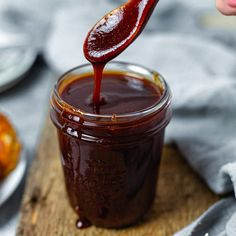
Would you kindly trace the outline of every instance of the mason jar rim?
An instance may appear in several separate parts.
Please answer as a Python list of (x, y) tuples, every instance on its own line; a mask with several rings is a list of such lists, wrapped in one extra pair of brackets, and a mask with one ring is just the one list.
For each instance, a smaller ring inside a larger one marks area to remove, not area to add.
[[(154, 78), (157, 77), (159, 81), (163, 87), (163, 93), (159, 101), (151, 106), (148, 107), (142, 110), (137, 111), (128, 113), (120, 114), (98, 114), (86, 112), (64, 101), (61, 97), (59, 93), (59, 88), (61, 83), (66, 77), (66, 76), (75, 71), (81, 69), (88, 67), (92, 67), (90, 63), (83, 64), (75, 67), (71, 69), (66, 72), (61, 76), (59, 78), (54, 87), (53, 92), (51, 96), (51, 104), (54, 108), (54, 101), (56, 101), (62, 111), (67, 110), (75, 116), (73, 120), (75, 121), (79, 120), (82, 115), (83, 121), (91, 121), (110, 122), (114, 121), (117, 123), (124, 121), (128, 119), (133, 120), (146, 116), (153, 113), (157, 112), (165, 107), (170, 105), (171, 99), (171, 94), (169, 86), (161, 74), (153, 70), (151, 70), (144, 66), (138, 64), (120, 61), (113, 61), (108, 63), (108, 65), (116, 65), (120, 66), (127, 67), (127, 72), (141, 75), (146, 79), (145, 75), (141, 73), (134, 71), (128, 71), (128, 67), (139, 69), (146, 72)], [(105, 68), (104, 71), (110, 71)], [(119, 71), (118, 69), (114, 71)]]

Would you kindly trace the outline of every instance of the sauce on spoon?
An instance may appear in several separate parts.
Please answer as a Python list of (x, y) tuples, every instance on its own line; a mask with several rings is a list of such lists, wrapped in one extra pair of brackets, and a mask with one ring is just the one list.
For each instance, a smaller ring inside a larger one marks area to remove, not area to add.
[(103, 70), (107, 62), (108, 62), (117, 56), (129, 46), (138, 36), (142, 32), (158, 1), (159, 0), (131, 0), (112, 11), (106, 15), (98, 22), (95, 25), (88, 34), (85, 40), (84, 45), (84, 54), (87, 60), (91, 62), (93, 66), (94, 70), (94, 89), (93, 98), (94, 110), (96, 111), (99, 106), (101, 100), (100, 96), (101, 84)]

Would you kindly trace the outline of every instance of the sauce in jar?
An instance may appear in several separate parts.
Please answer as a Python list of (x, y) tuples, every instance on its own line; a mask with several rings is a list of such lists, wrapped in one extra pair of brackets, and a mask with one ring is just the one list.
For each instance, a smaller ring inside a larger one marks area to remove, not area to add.
[(93, 27), (86, 38), (84, 45), (84, 55), (92, 64), (93, 70), (89, 64), (74, 69), (65, 74), (58, 82), (54, 90), (51, 101), (51, 117), (58, 130), (58, 134), (61, 153), (61, 158), (67, 190), (71, 205), (80, 217), (77, 223), (77, 228), (85, 228), (92, 224), (100, 227), (117, 228), (130, 225), (140, 220), (150, 207), (154, 199), (164, 136), (164, 129), (168, 123), (171, 115), (170, 104), (170, 93), (167, 85), (162, 77), (157, 73), (140, 66), (126, 63), (108, 63), (113, 68), (103, 71), (106, 64), (129, 46), (137, 37), (145, 26), (158, 0), (131, 0), (109, 13)]
[(116, 115), (121, 114), (136, 112), (140, 111), (152, 106), (157, 103), (160, 99), (162, 94), (162, 88), (157, 86), (151, 82), (141, 77), (139, 78), (128, 74), (116, 72), (110, 72), (103, 75), (102, 83), (101, 96), (99, 106), (96, 107), (99, 109), (94, 111), (94, 108), (92, 98), (93, 85), (94, 85), (93, 79), (93, 75), (83, 75), (80, 77), (75, 77), (70, 83), (66, 85), (61, 94), (61, 98), (66, 102), (71, 105), (79, 109), (84, 112), (108, 115), (112, 114)]
[(65, 74), (59, 81), (55, 88), (52, 98), (51, 118), (58, 129), (58, 134), (61, 153), (61, 159), (65, 177), (66, 186), (71, 205), (79, 216), (77, 227), (82, 228), (87, 227), (91, 224), (101, 227), (116, 228), (127, 226), (136, 222), (148, 211), (154, 199), (156, 189), (157, 177), (163, 144), (164, 130), (171, 117), (169, 88), (160, 75), (140, 66), (124, 63), (115, 62), (108, 65), (108, 69), (104, 71), (101, 93), (102, 97), (99, 111), (94, 112), (94, 108), (91, 102), (93, 81), (92, 76), (92, 67), (88, 65), (81, 66)]

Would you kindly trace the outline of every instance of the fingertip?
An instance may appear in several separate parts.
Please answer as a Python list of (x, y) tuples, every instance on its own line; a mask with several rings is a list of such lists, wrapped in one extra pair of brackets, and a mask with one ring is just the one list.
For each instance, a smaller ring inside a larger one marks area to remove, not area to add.
[(219, 12), (224, 15), (229, 16), (236, 15), (236, 6), (235, 8), (228, 5), (226, 1), (220, 0), (216, 0), (216, 7)]

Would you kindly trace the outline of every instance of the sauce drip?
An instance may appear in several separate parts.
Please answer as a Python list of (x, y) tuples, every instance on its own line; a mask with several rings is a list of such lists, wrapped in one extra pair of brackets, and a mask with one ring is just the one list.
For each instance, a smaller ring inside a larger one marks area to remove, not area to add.
[[(140, 111), (152, 106), (157, 103), (158, 103), (162, 95), (162, 90), (154, 84), (143, 78), (138, 78), (128, 74), (122, 73), (109, 73), (105, 72), (103, 76), (103, 85), (101, 91), (101, 99), (100, 103), (99, 108), (96, 112), (99, 114), (104, 115), (114, 114), (118, 115), (130, 113)], [(88, 75), (84, 75), (80, 77), (76, 76), (64, 89), (61, 94), (61, 98), (69, 104), (85, 112), (89, 113), (93, 113), (94, 106), (93, 108), (92, 96), (91, 92), (93, 87), (93, 75), (92, 74)]]
[(80, 220), (79, 218), (76, 222), (76, 226), (78, 229), (82, 229), (87, 228), (91, 226), (91, 222), (85, 218), (81, 218)]
[(129, 46), (137, 37), (141, 33), (145, 26), (155, 7), (159, 0), (129, 0), (128, 2), (122, 5), (109, 13), (102, 18), (91, 30), (88, 34), (85, 40), (84, 45), (84, 54), (87, 60), (91, 62), (93, 66), (94, 70), (94, 85), (93, 102), (95, 107), (99, 106), (100, 100), (100, 93), (102, 76), (103, 70), (107, 62), (108, 62), (117, 56)]

